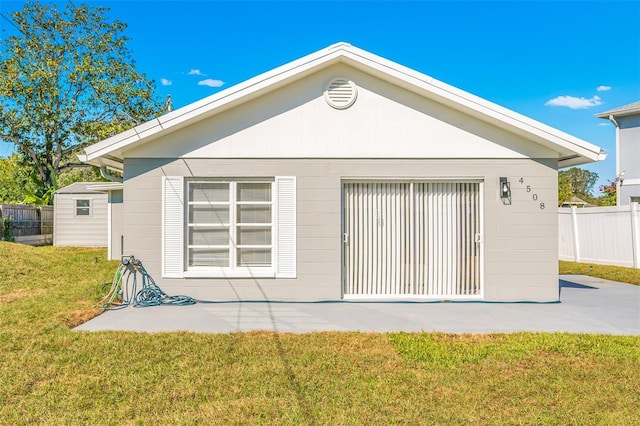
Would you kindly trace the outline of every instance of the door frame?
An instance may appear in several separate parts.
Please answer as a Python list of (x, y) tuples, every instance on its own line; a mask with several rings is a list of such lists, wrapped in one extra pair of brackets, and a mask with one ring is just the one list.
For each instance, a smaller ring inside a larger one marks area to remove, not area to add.
[[(485, 243), (484, 202), (485, 178), (473, 176), (471, 177), (342, 177), (340, 181), (341, 231), (340, 237), (341, 245), (341, 296), (343, 300), (383, 300), (388, 301), (401, 300), (484, 300), (485, 294)], [(346, 216), (345, 211), (345, 184), (356, 183), (362, 184), (371, 183), (478, 183), (479, 240), (474, 236), (479, 255), (478, 276), (479, 293), (472, 295), (449, 295), (444, 299), (442, 295), (416, 295), (412, 294), (392, 295), (377, 294), (373, 295), (366, 295), (346, 294), (347, 281), (346, 270), (346, 258), (347, 254), (345, 239)]]

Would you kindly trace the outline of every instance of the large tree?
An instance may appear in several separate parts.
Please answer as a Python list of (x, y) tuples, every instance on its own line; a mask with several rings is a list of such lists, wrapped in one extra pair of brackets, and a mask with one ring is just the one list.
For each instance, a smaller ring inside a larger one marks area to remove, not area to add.
[(131, 53), (126, 46), (128, 39), (123, 33), (126, 27), (125, 23), (107, 18), (107, 8), (73, 4), (70, 0), (65, 8), (31, 2), (26, 3), (23, 9), (13, 14), (14, 27), (4, 26), (14, 34), (3, 37), (0, 43), (0, 139), (16, 144), (17, 152), (28, 160), (41, 182), (40, 190), (44, 193), (49, 192), (55, 187), (56, 175), (68, 165), (65, 160), (73, 157), (71, 153), (86, 145), (114, 134), (157, 116), (162, 109), (161, 104), (153, 95), (153, 85), (144, 75), (136, 71)]
[(595, 203), (595, 199), (592, 194), (593, 187), (598, 179), (598, 173), (575, 167), (569, 168), (571, 169), (559, 171), (558, 176), (559, 204), (569, 200), (574, 195), (587, 202)]

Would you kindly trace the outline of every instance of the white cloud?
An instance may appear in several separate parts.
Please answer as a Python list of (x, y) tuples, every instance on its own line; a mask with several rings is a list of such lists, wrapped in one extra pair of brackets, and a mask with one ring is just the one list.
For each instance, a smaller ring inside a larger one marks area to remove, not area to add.
[(594, 96), (589, 99), (582, 97), (578, 98), (573, 96), (560, 96), (546, 102), (545, 105), (548, 106), (556, 106), (567, 107), (573, 109), (584, 109), (594, 107), (602, 104), (600, 97)]
[(206, 74), (202, 73), (200, 69), (192, 69), (188, 72), (188, 76), (189, 75), (206, 76)]
[(601, 122), (597, 124), (600, 126), (610, 126), (610, 123), (608, 122)]
[(601, 85), (599, 86), (598, 86), (596, 90), (599, 92), (606, 91), (607, 91), (611, 90), (611, 86)]
[(172, 81), (165, 78), (161, 78), (161, 84), (164, 86), (170, 86), (172, 85)]
[(204, 79), (206, 80), (202, 80), (197, 83), (200, 86), (219, 87), (221, 87), (224, 83), (224, 82), (220, 80), (210, 79)]

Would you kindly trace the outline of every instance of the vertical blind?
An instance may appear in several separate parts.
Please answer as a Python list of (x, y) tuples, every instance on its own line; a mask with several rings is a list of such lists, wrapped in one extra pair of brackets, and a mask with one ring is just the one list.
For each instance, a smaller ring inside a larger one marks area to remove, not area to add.
[(344, 183), (345, 281), (344, 295), (405, 295), (428, 296), (463, 296), (480, 294), (479, 248), (475, 238), (480, 232), (479, 182), (366, 182), (366, 183)]

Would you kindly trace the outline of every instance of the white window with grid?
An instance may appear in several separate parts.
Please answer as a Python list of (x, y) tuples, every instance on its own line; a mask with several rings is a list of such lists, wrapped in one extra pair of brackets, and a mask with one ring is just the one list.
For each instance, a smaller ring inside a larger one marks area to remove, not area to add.
[(217, 181), (188, 181), (188, 198), (187, 269), (192, 271), (221, 269), (219, 272), (258, 268), (272, 270), (273, 228), (273, 193), (272, 182), (250, 181), (223, 182)]
[(167, 177), (164, 182), (163, 209), (163, 277), (270, 277), (295, 278), (295, 222), (295, 177), (278, 177), (266, 179), (189, 179)]

